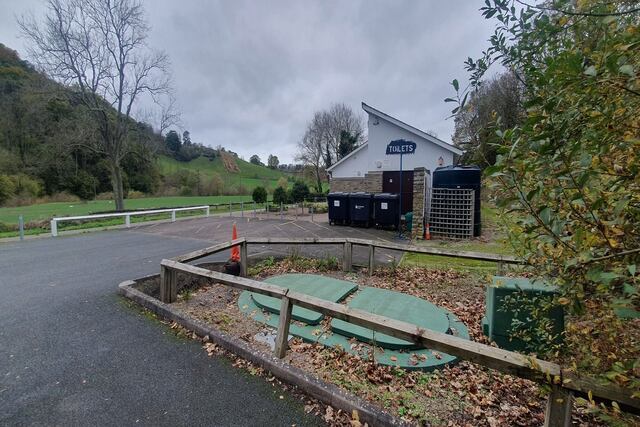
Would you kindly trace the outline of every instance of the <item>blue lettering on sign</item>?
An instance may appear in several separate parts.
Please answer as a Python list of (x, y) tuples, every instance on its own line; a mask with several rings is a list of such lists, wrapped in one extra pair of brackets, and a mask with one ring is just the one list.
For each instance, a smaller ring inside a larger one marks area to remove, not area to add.
[(395, 155), (410, 154), (414, 154), (416, 150), (416, 142), (409, 141), (402, 139), (392, 141), (387, 145), (386, 150), (386, 155)]

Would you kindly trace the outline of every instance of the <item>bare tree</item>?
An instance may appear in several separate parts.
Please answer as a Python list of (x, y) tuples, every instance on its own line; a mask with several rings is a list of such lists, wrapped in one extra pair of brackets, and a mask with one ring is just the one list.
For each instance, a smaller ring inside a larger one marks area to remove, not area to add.
[[(322, 132), (320, 132), (314, 127), (312, 122), (308, 127), (303, 137), (298, 144), (298, 154), (295, 159), (313, 168), (316, 181), (316, 192), (322, 192), (322, 178), (323, 156), (323, 143)], [(317, 115), (321, 113), (316, 113)]]
[(322, 170), (330, 167), (343, 156), (348, 154), (340, 144), (347, 136), (356, 142), (350, 144), (350, 148), (356, 148), (364, 139), (363, 121), (362, 117), (357, 115), (350, 107), (342, 103), (332, 105), (328, 110), (317, 111), (308, 125), (304, 136), (298, 144), (299, 153), (296, 159), (313, 168), (315, 172), (317, 182), (316, 186), (319, 192), (322, 191)]
[(130, 149), (128, 136), (135, 123), (131, 116), (133, 106), (145, 95), (156, 99), (169, 90), (168, 60), (165, 54), (148, 48), (146, 41), (149, 28), (144, 18), (143, 8), (139, 0), (47, 0), (45, 16), (40, 24), (31, 14), (18, 20), (23, 35), (32, 43), (29, 52), (32, 59), (40, 69), (56, 80), (72, 89), (73, 97), (86, 106), (97, 126), (99, 137), (91, 148), (104, 154), (110, 165), (114, 197), (117, 211), (124, 209), (123, 180), (121, 162)]

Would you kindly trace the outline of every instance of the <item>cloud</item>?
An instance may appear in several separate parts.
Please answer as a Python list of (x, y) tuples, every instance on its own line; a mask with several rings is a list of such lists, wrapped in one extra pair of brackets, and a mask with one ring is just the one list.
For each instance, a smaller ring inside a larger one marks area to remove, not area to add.
[[(282, 162), (291, 162), (296, 152), (296, 143), (303, 133), (307, 122), (316, 110), (329, 107), (332, 102), (345, 102), (364, 116), (360, 108), (361, 100), (418, 128), (433, 130), (444, 140), (449, 140), (453, 130), (453, 120), (446, 120), (451, 107), (442, 100), (453, 93), (448, 83), (454, 78), (464, 79), (463, 60), (469, 56), (477, 56), (486, 45), (493, 25), (482, 19), (478, 10), (482, 3), (463, 0), (441, 2), (393, 1), (230, 1), (188, 1), (155, 0), (144, 2), (152, 29), (148, 45), (166, 51), (171, 59), (177, 98), (182, 110), (185, 128), (191, 132), (193, 140), (213, 146), (222, 144), (247, 158), (256, 152), (263, 160), (271, 153), (278, 155)], [(16, 39), (17, 27), (11, 15), (42, 7), (40, 2), (9, 0), (0, 19), (0, 40), (24, 54), (23, 41)]]

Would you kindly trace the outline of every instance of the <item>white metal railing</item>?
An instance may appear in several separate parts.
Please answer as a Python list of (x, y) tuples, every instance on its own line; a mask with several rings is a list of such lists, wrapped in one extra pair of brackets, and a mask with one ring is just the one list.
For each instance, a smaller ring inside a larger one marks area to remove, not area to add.
[(176, 212), (195, 210), (204, 210), (207, 217), (210, 215), (210, 205), (203, 205), (200, 206), (161, 209), (142, 211), (135, 211), (100, 214), (66, 217), (60, 217), (52, 218), (50, 223), (51, 229), (51, 235), (54, 237), (58, 235), (58, 231), (57, 228), (58, 222), (67, 221), (87, 220), (96, 219), (100, 219), (116, 217), (124, 217), (126, 227), (130, 227), (130, 217), (135, 216), (157, 214), (171, 212), (171, 221), (176, 222)]

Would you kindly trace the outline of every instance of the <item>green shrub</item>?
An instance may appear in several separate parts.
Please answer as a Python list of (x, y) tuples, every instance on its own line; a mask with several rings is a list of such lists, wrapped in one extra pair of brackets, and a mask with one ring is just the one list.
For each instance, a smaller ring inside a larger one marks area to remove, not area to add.
[(96, 178), (84, 170), (79, 170), (70, 180), (69, 184), (69, 188), (71, 192), (79, 197), (83, 200), (87, 200), (91, 199), (95, 197), (95, 190), (98, 183)]
[(267, 198), (267, 192), (265, 188), (260, 186), (257, 186), (253, 191), (252, 196), (252, 200), (257, 203), (262, 203), (266, 202)]
[(301, 202), (309, 196), (310, 192), (307, 184), (301, 181), (296, 181), (293, 186), (290, 192), (290, 198), (292, 202), (297, 203)]
[(15, 190), (16, 190), (14, 182), (6, 175), (0, 175), (0, 204), (2, 204), (15, 194)]
[(288, 196), (286, 191), (285, 189), (281, 187), (277, 187), (273, 192), (273, 202), (275, 205), (286, 204)]
[(143, 198), (147, 195), (146, 194), (140, 191), (134, 190), (130, 191), (129, 191), (127, 195), (127, 199), (138, 199)]
[(19, 174), (11, 177), (15, 187), (15, 194), (23, 196), (38, 197), (42, 195), (43, 190), (43, 186), (41, 182), (25, 174)]

